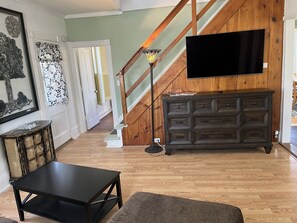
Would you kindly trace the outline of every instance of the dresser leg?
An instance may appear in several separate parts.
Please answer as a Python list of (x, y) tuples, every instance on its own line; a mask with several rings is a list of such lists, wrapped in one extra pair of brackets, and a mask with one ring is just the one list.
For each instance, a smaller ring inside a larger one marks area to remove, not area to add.
[(270, 147), (264, 147), (265, 149), (266, 154), (270, 154), (271, 150), (272, 150), (272, 146), (268, 146)]
[(172, 154), (171, 149), (166, 149), (165, 154), (167, 155), (171, 155)]

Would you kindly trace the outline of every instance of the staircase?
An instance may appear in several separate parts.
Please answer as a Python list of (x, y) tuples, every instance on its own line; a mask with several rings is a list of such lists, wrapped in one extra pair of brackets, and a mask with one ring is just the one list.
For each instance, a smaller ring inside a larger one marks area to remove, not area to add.
[[(129, 70), (134, 64), (140, 58), (142, 50), (148, 48), (161, 33), (188, 2), (190, 0), (181, 0), (178, 4), (169, 14), (137, 51), (128, 62), (121, 70), (118, 75), (120, 75), (120, 85), (122, 97), (122, 102), (123, 114), (124, 120), (118, 125), (115, 128), (105, 139), (107, 149), (108, 148), (119, 148), (123, 146), (123, 139), (122, 132), (124, 127), (128, 127), (128, 123), (130, 124), (135, 122), (141, 115), (141, 114), (135, 116), (130, 114), (135, 114), (135, 112), (127, 112), (132, 111), (133, 107), (137, 107), (142, 99), (150, 89), (148, 84), (146, 82), (146, 87), (142, 94), (137, 96), (137, 98), (133, 100), (133, 103), (128, 104), (127, 101), (129, 96), (133, 94), (133, 92), (144, 80), (149, 73), (148, 69), (142, 74), (136, 82), (132, 85), (128, 91), (125, 90), (125, 76), (129, 71)], [(169, 45), (165, 50), (163, 50), (162, 54), (155, 63), (154, 66), (155, 67), (160, 63), (162, 59), (166, 57), (170, 50), (172, 50), (177, 43), (182, 39), (192, 27), (193, 29), (193, 34), (197, 34), (197, 21), (204, 16), (204, 20), (199, 22), (200, 30), (217, 14), (227, 1), (225, 0), (211, 0), (206, 3), (202, 3), (203, 6), (200, 11), (198, 15), (196, 15), (196, 7), (192, 6), (193, 15), (192, 16), (195, 21), (188, 24), (184, 29)], [(179, 49), (179, 56), (186, 50), (184, 45), (180, 51)], [(162, 71), (160, 75), (158, 75), (158, 79), (163, 75), (168, 68)], [(179, 57), (175, 57), (172, 61), (176, 61)], [(148, 63), (144, 60), (146, 68)], [(168, 67), (172, 66), (173, 62), (167, 66)]]

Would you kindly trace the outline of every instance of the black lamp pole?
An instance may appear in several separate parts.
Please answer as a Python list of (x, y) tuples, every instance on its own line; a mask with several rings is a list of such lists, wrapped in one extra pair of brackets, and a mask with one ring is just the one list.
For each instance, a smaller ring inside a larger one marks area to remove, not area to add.
[(154, 80), (153, 75), (153, 67), (156, 56), (156, 54), (160, 52), (160, 50), (158, 49), (147, 50), (149, 49), (143, 51), (143, 53), (147, 54), (147, 57), (149, 62), (150, 68), (150, 78), (151, 96), (151, 132), (152, 138), (151, 145), (145, 149), (145, 152), (150, 153), (157, 153), (162, 151), (163, 150), (161, 146), (160, 146), (154, 142), (155, 135), (154, 134), (154, 97), (153, 80)]
[(151, 119), (152, 135), (152, 144), (154, 144), (154, 117), (154, 96), (153, 81), (153, 63), (148, 64), (150, 65), (150, 78), (151, 94)]

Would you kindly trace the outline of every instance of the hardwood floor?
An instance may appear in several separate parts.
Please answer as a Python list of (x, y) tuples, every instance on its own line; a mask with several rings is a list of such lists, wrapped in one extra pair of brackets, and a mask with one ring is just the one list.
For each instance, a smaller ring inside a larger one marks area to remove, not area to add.
[(112, 131), (113, 129), (113, 115), (111, 111), (109, 114), (108, 114), (100, 120), (99, 124), (98, 124), (88, 131), (94, 132), (103, 131)]
[[(241, 208), (246, 223), (264, 222), (283, 223), (297, 222), (297, 160), (278, 144), (274, 145), (271, 154), (265, 154), (263, 148), (256, 149), (213, 151), (208, 150), (202, 151), (177, 151), (168, 157), (164, 153), (151, 155), (144, 152), (144, 146), (138, 147), (126, 147), (122, 149), (106, 149), (104, 139), (108, 131), (90, 131), (78, 138), (69, 142), (57, 151), (58, 160), (62, 162), (121, 171), (121, 180), (124, 203), (133, 194), (138, 191), (145, 191), (187, 198), (225, 203), (235, 205)], [(11, 187), (10, 189), (0, 195), (0, 216), (14, 219), (19, 221)], [(51, 221), (25, 212), (25, 223), (47, 223)], [(104, 222), (119, 209), (116, 206), (106, 218)]]

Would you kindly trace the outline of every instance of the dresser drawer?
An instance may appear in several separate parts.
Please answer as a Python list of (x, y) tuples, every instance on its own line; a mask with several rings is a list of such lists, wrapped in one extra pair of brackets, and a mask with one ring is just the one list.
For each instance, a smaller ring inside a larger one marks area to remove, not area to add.
[(268, 112), (264, 111), (262, 112), (258, 112), (254, 111), (256, 112), (243, 112), (242, 116), (243, 126), (267, 126), (268, 122)]
[(193, 112), (194, 114), (207, 113), (211, 113), (215, 112), (215, 99), (201, 99), (199, 100), (194, 100), (193, 103)]
[(169, 144), (192, 144), (191, 139), (191, 133), (190, 131), (186, 131), (182, 130), (184, 131), (171, 131), (169, 132), (169, 136), (168, 138)]
[(196, 117), (193, 117), (194, 123), (194, 127), (195, 129), (208, 128), (221, 128), (219, 127), (229, 128), (236, 127), (240, 125), (240, 116), (238, 113), (237, 115), (215, 116)]
[(217, 108), (218, 112), (235, 112), (240, 110), (240, 102), (239, 98), (222, 98), (217, 100)]
[(267, 138), (268, 136), (267, 132), (267, 128), (246, 128), (242, 129), (242, 142), (248, 143), (263, 142), (267, 142)]
[(240, 140), (240, 135), (238, 130), (236, 129), (226, 129), (222, 130), (201, 130), (197, 131), (197, 130), (193, 132), (194, 142), (194, 144), (210, 144), (229, 143), (238, 143)]
[(183, 114), (190, 114), (190, 101), (180, 101), (175, 102), (168, 102), (168, 115)]
[(242, 108), (243, 110), (247, 110), (268, 109), (268, 97), (266, 96), (259, 96), (257, 97), (243, 97), (242, 100)]
[(191, 125), (191, 121), (190, 117), (168, 117), (168, 126), (169, 130), (176, 129), (190, 129)]

